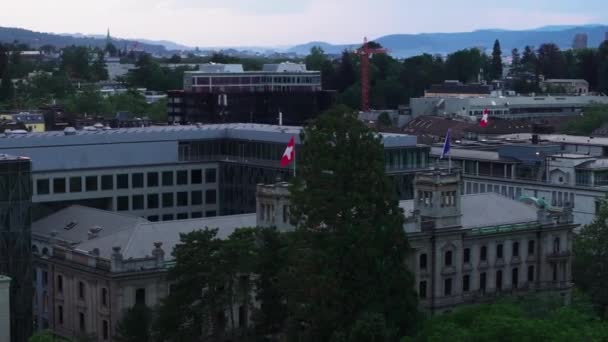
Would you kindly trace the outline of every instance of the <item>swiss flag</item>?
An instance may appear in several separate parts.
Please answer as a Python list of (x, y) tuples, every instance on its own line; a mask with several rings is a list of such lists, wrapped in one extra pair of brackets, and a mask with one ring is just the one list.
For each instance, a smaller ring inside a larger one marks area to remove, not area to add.
[(480, 121), (480, 126), (482, 127), (486, 127), (488, 124), (488, 116), (489, 112), (487, 108), (485, 109), (484, 109), (482, 117)]
[(280, 163), (281, 167), (285, 167), (289, 165), (295, 158), (295, 148), (294, 137), (292, 136), (282, 156)]

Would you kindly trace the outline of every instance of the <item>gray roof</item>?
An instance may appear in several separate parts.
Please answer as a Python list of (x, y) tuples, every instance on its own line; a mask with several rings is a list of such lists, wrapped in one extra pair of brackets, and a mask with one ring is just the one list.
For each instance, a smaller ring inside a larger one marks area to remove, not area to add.
[[(556, 143), (567, 144), (587, 145), (596, 146), (608, 146), (608, 138), (602, 137), (596, 137), (582, 136), (559, 134), (542, 134), (538, 137), (543, 141), (547, 141)], [(531, 133), (520, 133), (518, 134), (512, 134), (502, 135), (497, 138), (504, 139), (529, 140), (533, 137)]]
[[(491, 109), (499, 109), (493, 106), (502, 107), (527, 107), (531, 105), (546, 106), (582, 105), (590, 105), (595, 103), (608, 104), (608, 96), (537, 96), (533, 97), (529, 96), (514, 96), (510, 97), (488, 97), (468, 98), (469, 106), (488, 107)], [(447, 101), (452, 99), (446, 99)]]
[[(503, 158), (501, 159), (498, 152), (492, 151), (484, 151), (468, 149), (459, 149), (451, 148), (450, 153), (451, 157), (457, 159), (464, 159), (479, 160), (494, 161), (509, 162)], [(442, 147), (432, 147), (429, 155), (436, 157), (440, 156), (443, 149)]]
[[(178, 142), (192, 140), (236, 139), (282, 143), (287, 143), (293, 135), (299, 144), (299, 135), (302, 128), (298, 126), (283, 126), (259, 124), (234, 123), (230, 124), (167, 126), (158, 126), (104, 130), (77, 130), (74, 135), (67, 135), (60, 131), (5, 135), (0, 135), (0, 153), (31, 157), (34, 171), (40, 171), (150, 165), (178, 163)], [(412, 135), (398, 134), (382, 134), (384, 146), (388, 148), (416, 146), (416, 137)]]
[(576, 166), (577, 169), (583, 169), (600, 170), (604, 170), (608, 169), (608, 159), (603, 158), (605, 159), (600, 159), (592, 160), (585, 162)]
[[(462, 195), (461, 199), (462, 213), (462, 217), (461, 221), (463, 229), (529, 222), (537, 220), (537, 209), (533, 206), (493, 193), (484, 193), (482, 194), (476, 194)], [(405, 201), (400, 201), (400, 207), (403, 208), (407, 215), (411, 215), (414, 208), (414, 200), (407, 200)]]
[(2, 153), (0, 153), (0, 161), (13, 161), (15, 160), (30, 159), (26, 157), (18, 157), (13, 155)]

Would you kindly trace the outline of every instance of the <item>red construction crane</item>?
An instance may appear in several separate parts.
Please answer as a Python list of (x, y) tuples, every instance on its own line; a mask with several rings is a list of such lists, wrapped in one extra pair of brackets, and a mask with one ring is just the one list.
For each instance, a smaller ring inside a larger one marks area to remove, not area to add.
[(361, 110), (364, 112), (369, 111), (369, 94), (370, 90), (369, 77), (369, 60), (371, 55), (375, 53), (384, 54), (388, 52), (388, 50), (383, 48), (369, 48), (368, 43), (367, 37), (364, 37), (364, 42), (361, 48), (357, 50), (357, 52), (361, 59)]

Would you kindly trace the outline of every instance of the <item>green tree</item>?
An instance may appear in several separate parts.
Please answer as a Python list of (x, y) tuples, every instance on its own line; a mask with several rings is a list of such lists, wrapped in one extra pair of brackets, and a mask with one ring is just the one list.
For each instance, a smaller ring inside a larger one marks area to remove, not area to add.
[(61, 68), (66, 71), (71, 78), (81, 79), (84, 80), (88, 80), (90, 76), (90, 58), (89, 49), (85, 47), (81, 46), (71, 46), (63, 49), (61, 57)]
[(392, 120), (390, 116), (387, 112), (383, 112), (379, 114), (378, 119), (378, 123), (384, 126), (392, 126)]
[(538, 66), (540, 74), (544, 75), (546, 79), (555, 78), (559, 78), (563, 76), (565, 63), (563, 56), (558, 46), (552, 43), (542, 44), (538, 49)]
[(485, 63), (485, 58), (481, 51), (475, 48), (471, 49), (460, 50), (448, 55), (446, 62), (446, 73), (448, 78), (458, 80), (464, 83), (473, 82), (477, 80), (479, 74), (481, 73)]
[(94, 82), (103, 81), (107, 80), (109, 76), (105, 63), (105, 59), (102, 51), (98, 51), (96, 59), (93, 62), (90, 68), (90, 80)]
[(385, 323), (387, 334), (393, 338), (410, 331), (417, 320), (416, 297), (413, 288), (413, 278), (404, 265), (408, 244), (402, 227), (404, 219), (393, 186), (385, 173), (383, 148), (380, 137), (368, 129), (348, 108), (338, 107), (320, 116), (310, 125), (305, 128), (301, 136), (304, 152), (299, 162), (298, 175), (291, 187), (292, 219), (299, 224), (290, 245), (288, 258), (289, 268), (284, 280), (288, 300), (290, 335), (301, 340), (325, 341), (335, 334), (343, 336), (352, 330), (355, 323), (365, 315), (381, 315)]
[(322, 48), (318, 46), (313, 46), (310, 51), (309, 55), (305, 59), (305, 63), (308, 70), (322, 71), (324, 64), (327, 60), (327, 58)]
[(342, 54), (336, 75), (336, 83), (338, 91), (342, 92), (353, 85), (357, 82), (357, 74), (351, 53), (346, 50), (343, 50)]
[(589, 135), (596, 129), (603, 126), (606, 123), (608, 123), (608, 106), (597, 106), (595, 107), (587, 108), (582, 115), (582, 116), (571, 122), (566, 129), (565, 132), (569, 134), (580, 135)]
[(538, 75), (538, 59), (533, 47), (529, 46), (525, 46), (524, 51), (521, 58), (521, 62), (523, 70), (524, 71)]
[(496, 39), (493, 47), (491, 63), (491, 72), (490, 74), (492, 79), (497, 79), (497, 80), (502, 78), (503, 71), (502, 56), (502, 51), (500, 45), (499, 39)]
[(121, 320), (118, 324), (116, 330), (116, 335), (114, 339), (119, 342), (147, 342), (152, 340), (152, 334), (153, 312), (151, 309), (144, 305), (139, 304), (125, 311), (125, 312)]
[(573, 268), (573, 275), (576, 285), (589, 294), (593, 302), (597, 306), (604, 318), (608, 318), (608, 226), (607, 222), (608, 218), (608, 201), (602, 200), (594, 221), (584, 227), (575, 239), (574, 248), (575, 256)]
[(28, 339), (28, 342), (70, 342), (70, 340), (57, 336), (53, 331), (49, 330), (45, 330), (35, 334)]

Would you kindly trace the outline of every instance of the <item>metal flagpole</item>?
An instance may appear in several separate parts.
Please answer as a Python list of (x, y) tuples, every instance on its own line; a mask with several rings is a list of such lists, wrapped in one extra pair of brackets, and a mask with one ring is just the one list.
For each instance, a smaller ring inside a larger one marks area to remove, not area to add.
[(294, 179), (296, 176), (296, 159), (297, 159), (296, 155), (297, 155), (295, 140), (294, 141), (293, 151), (294, 153)]
[(452, 173), (451, 172), (451, 151), (448, 151), (448, 174)]

